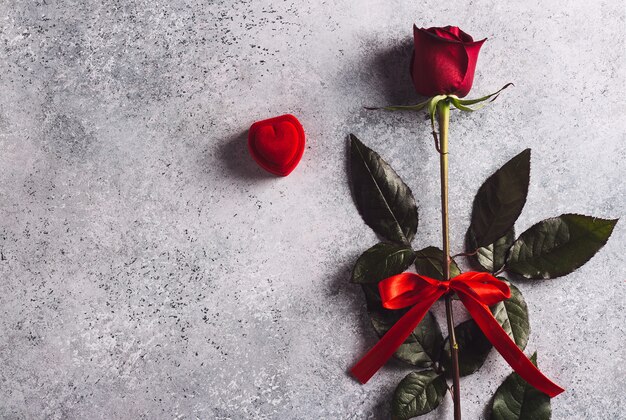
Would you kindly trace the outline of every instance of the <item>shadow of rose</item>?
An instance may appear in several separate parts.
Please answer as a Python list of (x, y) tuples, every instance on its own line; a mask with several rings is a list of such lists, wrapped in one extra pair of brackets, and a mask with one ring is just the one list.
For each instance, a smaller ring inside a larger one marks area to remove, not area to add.
[[(358, 91), (360, 86), (366, 86), (379, 91), (372, 92), (384, 103), (364, 104), (373, 106), (417, 104), (425, 99), (415, 92), (409, 71), (414, 41), (408, 36), (406, 39), (382, 48), (376, 40), (366, 41), (365, 48), (375, 53), (368, 53), (365, 65), (351, 63), (346, 69), (357, 69), (355, 74), (346, 70), (341, 76), (344, 85), (354, 91)], [(354, 356), (345, 361), (345, 375), (351, 377), (349, 370), (379, 339), (373, 328), (367, 311), (364, 294), (360, 286), (350, 282), (352, 268), (361, 253), (339, 259), (335, 256), (329, 258), (328, 265), (336, 267), (329, 274), (327, 286), (328, 299), (341, 303), (342, 313), (359, 316), (355, 328), (359, 336)], [(390, 151), (378, 144), (376, 138), (367, 137), (368, 132), (374, 131), (377, 126), (404, 127), (415, 133), (415, 140), (416, 147), (411, 149), (412, 156), (429, 156), (437, 160), (432, 143), (429, 120), (425, 112), (416, 118), (414, 112), (398, 112), (372, 111), (361, 108), (346, 121), (347, 132), (353, 132), (370, 147), (379, 152), (384, 159), (390, 159)], [(382, 388), (368, 414), (375, 419), (390, 418), (392, 400), (395, 388), (401, 379), (416, 368), (392, 357), (371, 381), (379, 381)], [(345, 180), (350, 184), (350, 139), (346, 134), (345, 141)], [(412, 187), (415, 195), (435, 193), (436, 186), (425, 182)], [(414, 174), (410, 179), (421, 179), (427, 169), (422, 165), (417, 165), (413, 170)], [(362, 252), (376, 243), (364, 243)], [(354, 191), (350, 188), (351, 201), (354, 202)], [(354, 217), (359, 217), (355, 206)], [(370, 229), (364, 225), (362, 229)]]
[[(349, 372), (350, 368), (373, 346), (378, 342), (379, 338), (375, 332), (366, 308), (365, 297), (361, 286), (350, 282), (352, 268), (359, 255), (354, 254), (342, 263), (332, 262), (336, 267), (333, 274), (329, 276), (328, 289), (327, 294), (346, 303), (343, 306), (346, 314), (358, 314), (359, 319), (357, 327), (360, 338), (356, 352), (351, 359), (345, 361), (345, 374), (356, 382)], [(391, 410), (391, 404), (395, 388), (398, 382), (385, 380), (380, 393), (377, 397), (378, 401), (372, 408), (371, 414), (373, 419), (387, 419)], [(402, 377), (415, 369), (411, 366), (395, 358), (391, 358), (385, 365), (381, 371), (385, 371), (393, 376)], [(376, 375), (371, 381), (379, 379), (381, 375)]]
[[(353, 255), (342, 263), (333, 263), (336, 267), (333, 274), (329, 276), (328, 289), (328, 294), (346, 303), (344, 306), (346, 313), (353, 314), (359, 314), (359, 329), (363, 338), (360, 350), (366, 351), (368, 345), (371, 345), (374, 341), (375, 334), (366, 312), (364, 296), (360, 286), (350, 282), (351, 274), (354, 263), (357, 259), (359, 255)], [(354, 363), (356, 360), (345, 361), (347, 363)], [(346, 373), (349, 367), (347, 366)]]
[(414, 89), (409, 70), (413, 52), (413, 38), (407, 38), (389, 48), (383, 50), (378, 54), (373, 55), (372, 61), (370, 64), (376, 78), (379, 79), (382, 90), (381, 93), (388, 103), (378, 105), (401, 105), (418, 103), (422, 100), (416, 93)]

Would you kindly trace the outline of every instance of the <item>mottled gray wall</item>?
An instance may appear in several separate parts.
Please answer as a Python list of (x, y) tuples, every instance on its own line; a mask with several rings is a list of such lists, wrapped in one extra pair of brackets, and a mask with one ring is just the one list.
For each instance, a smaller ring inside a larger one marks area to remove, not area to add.
[[(184, 418), (350, 419), (387, 418), (391, 391), (408, 370), (396, 362), (362, 387), (344, 372), (376, 339), (367, 321), (360, 289), (348, 283), (349, 270), (359, 253), (376, 242), (376, 236), (362, 223), (352, 202), (346, 176), (346, 134), (352, 131), (383, 154), (413, 189), (421, 210), (416, 246), (439, 245), (437, 158), (422, 116), (363, 112), (362, 105), (415, 102), (407, 71), (413, 21), (423, 26), (457, 24), (478, 38), (489, 37), (479, 59), (474, 95), (492, 92), (507, 82), (516, 83), (491, 108), (472, 115), (453, 113), (451, 133), (451, 204), (453, 249), (460, 250), (474, 192), (485, 177), (506, 160), (528, 146), (533, 149), (532, 179), (527, 205), (516, 226), (520, 232), (542, 218), (574, 211), (613, 219), (625, 213), (626, 11), (622, 1), (444, 1), (334, 0), (322, 2), (274, 1), (18, 1), (4, 0), (0, 6), (0, 415), (7, 419)], [(564, 279), (520, 285), (531, 310), (532, 333), (528, 351), (538, 350), (540, 366), (568, 390), (553, 401), (554, 419), (608, 419), (625, 418), (624, 225), (621, 221), (608, 244), (588, 265)], [(288, 112), (298, 115), (309, 137), (302, 164), (288, 178), (274, 178), (256, 167), (245, 150), (245, 132), (253, 121)], [(462, 381), (465, 419), (477, 419), (509, 368), (494, 351), (479, 373)], [(450, 398), (428, 419), (451, 417)]]

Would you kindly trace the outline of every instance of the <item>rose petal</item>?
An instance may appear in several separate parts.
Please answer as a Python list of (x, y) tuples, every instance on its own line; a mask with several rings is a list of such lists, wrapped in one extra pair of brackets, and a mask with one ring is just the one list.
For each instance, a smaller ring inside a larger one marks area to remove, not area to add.
[(468, 34), (463, 31), (458, 27), (454, 26), (445, 26), (447, 27), (442, 28), (451, 33), (459, 40), (466, 43), (469, 42), (473, 42), (473, 38)]
[(467, 56), (467, 66), (465, 75), (463, 81), (459, 86), (456, 95), (461, 98), (466, 96), (469, 92), (473, 84), (474, 75), (478, 57), (480, 49), (482, 45), (487, 39), (483, 39), (483, 40), (471, 43), (465, 44), (464, 45)]
[(428, 32), (441, 38), (454, 41), (461, 41), (459, 37), (451, 32), (446, 30), (443, 28), (428, 28), (427, 31)]
[(415, 46), (411, 69), (412, 78), (417, 92), (422, 95), (427, 97), (443, 94), (455, 94), (465, 79), (468, 65), (468, 57), (465, 48), (461, 42), (440, 37), (424, 29), (419, 29), (414, 25), (414, 42)]

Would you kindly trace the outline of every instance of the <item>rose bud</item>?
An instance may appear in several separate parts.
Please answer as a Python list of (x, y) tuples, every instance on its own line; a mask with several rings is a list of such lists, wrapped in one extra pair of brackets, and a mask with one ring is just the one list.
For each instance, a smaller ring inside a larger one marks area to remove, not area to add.
[(486, 39), (479, 41), (474, 41), (472, 37), (455, 26), (424, 28), (417, 28), (414, 24), (414, 51), (410, 71), (415, 88), (418, 94), (428, 97), (445, 94), (463, 97), (467, 95), (472, 87), (475, 69), (480, 48)]

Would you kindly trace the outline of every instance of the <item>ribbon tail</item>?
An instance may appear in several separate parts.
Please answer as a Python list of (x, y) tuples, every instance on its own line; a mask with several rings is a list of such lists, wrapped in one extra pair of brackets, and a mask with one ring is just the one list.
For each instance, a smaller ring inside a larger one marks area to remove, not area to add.
[(481, 330), (496, 349), (513, 369), (518, 374), (527, 382), (534, 387), (552, 398), (562, 393), (565, 390), (550, 380), (531, 362), (495, 319), (487, 306), (477, 300), (472, 296), (457, 290), (458, 295)]
[(403, 316), (398, 320), (369, 352), (358, 362), (352, 367), (351, 373), (364, 385), (387, 361), (404, 342), (417, 326), (430, 308), (446, 291), (434, 288), (432, 292), (415, 305)]

